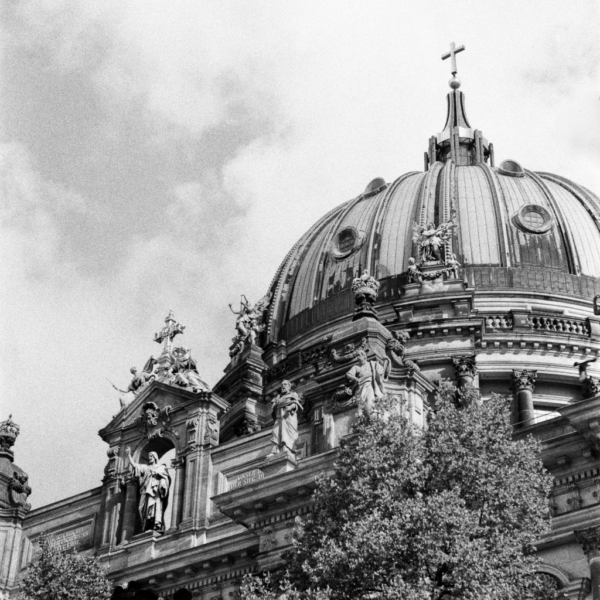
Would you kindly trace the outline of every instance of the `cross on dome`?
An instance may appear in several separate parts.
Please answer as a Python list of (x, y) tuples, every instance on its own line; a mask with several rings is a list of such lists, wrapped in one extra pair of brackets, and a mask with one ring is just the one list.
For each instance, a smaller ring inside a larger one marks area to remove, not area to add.
[(442, 60), (449, 58), (451, 58), (451, 71), (453, 76), (456, 76), (457, 73), (456, 54), (460, 52), (465, 50), (465, 46), (461, 45), (457, 49), (454, 42), (450, 43), (450, 51), (442, 56)]

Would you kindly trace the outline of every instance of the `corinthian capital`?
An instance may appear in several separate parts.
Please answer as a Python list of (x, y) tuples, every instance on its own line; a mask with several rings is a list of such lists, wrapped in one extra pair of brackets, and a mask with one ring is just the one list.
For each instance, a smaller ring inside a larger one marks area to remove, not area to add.
[(513, 390), (516, 392), (527, 390), (528, 391), (533, 392), (537, 375), (537, 370), (513, 370)]
[(452, 358), (455, 369), (456, 375), (458, 377), (463, 377), (467, 376), (471, 377), (475, 377), (477, 370), (476, 360), (474, 356), (460, 356)]
[(600, 555), (600, 526), (596, 526), (583, 530), (577, 530), (574, 532), (577, 540), (582, 546), (584, 552), (588, 558), (590, 560)]

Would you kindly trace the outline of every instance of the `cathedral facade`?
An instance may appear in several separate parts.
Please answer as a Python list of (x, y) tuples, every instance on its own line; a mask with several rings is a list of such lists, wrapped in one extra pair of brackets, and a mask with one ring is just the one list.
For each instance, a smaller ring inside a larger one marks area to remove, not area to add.
[(243, 296), (235, 316), (235, 334), (223, 378), (211, 390), (187, 347), (179, 344), (184, 327), (171, 312), (153, 338), (162, 348), (131, 381), (123, 396), (119, 413), (98, 433), (106, 443), (107, 461), (101, 487), (31, 511), (27, 501), (30, 490), (27, 475), (14, 462), (13, 448), (20, 429), (10, 418), (0, 425), (0, 592), (11, 599), (43, 533), (49, 533), (52, 545), (99, 557), (115, 584), (114, 599), (214, 600), (233, 597), (245, 574), (277, 568), (291, 542), (295, 520), (308, 512), (318, 475), (331, 472), (340, 440), (350, 433), (357, 410), (387, 393), (404, 401), (410, 421), (422, 426), (433, 394), (442, 379), (478, 387), (485, 402), (493, 392), (512, 395), (515, 438), (532, 434), (541, 440), (544, 465), (554, 475), (552, 531), (538, 545), (543, 571), (552, 577), (568, 599), (600, 598), (600, 386), (593, 375), (600, 348), (600, 202), (595, 194), (559, 175), (529, 171), (514, 160), (496, 161), (493, 144), (469, 123), (455, 65), (454, 45), (449, 56), (453, 62), (445, 127), (426, 144), (423, 172), (408, 172), (390, 183), (378, 177), (369, 183), (363, 193), (327, 213), (290, 249), (262, 300), (253, 303)]

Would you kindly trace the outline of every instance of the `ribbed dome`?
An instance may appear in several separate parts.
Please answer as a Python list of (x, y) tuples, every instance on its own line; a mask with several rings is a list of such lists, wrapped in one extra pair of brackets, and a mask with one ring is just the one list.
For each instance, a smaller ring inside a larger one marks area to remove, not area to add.
[(412, 237), (413, 224), (440, 223), (453, 219), (456, 226), (447, 252), (454, 252), (463, 269), (463, 276), (477, 289), (535, 290), (591, 299), (600, 288), (600, 199), (586, 189), (560, 176), (524, 170), (515, 160), (505, 161), (498, 168), (486, 164), (488, 157), (493, 161), (493, 147), (475, 130), (463, 127), (459, 119), (454, 131), (448, 125), (453, 111), (464, 115), (464, 97), (460, 91), (449, 93), (449, 114), (445, 130), (430, 140), (430, 150), (426, 157), (427, 171), (406, 173), (388, 186), (379, 178), (369, 184), (364, 194), (341, 205), (324, 216), (303, 236), (286, 257), (272, 284), (273, 299), (269, 314), (268, 340), (288, 339), (301, 330), (352, 308), (348, 292), (353, 278), (365, 268), (381, 281), (380, 302), (397, 293), (410, 256), (417, 256)]

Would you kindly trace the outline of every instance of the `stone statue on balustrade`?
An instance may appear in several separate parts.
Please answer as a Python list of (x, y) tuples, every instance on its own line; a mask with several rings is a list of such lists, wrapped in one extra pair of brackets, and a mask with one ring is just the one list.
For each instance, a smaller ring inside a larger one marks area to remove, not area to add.
[(285, 380), (281, 382), (280, 393), (274, 398), (272, 402), (274, 417), (274, 421), (271, 439), (272, 447), (270, 456), (286, 450), (294, 453), (294, 445), (298, 437), (298, 417), (303, 408), (303, 401), (298, 393), (292, 390), (291, 381)]
[(252, 345), (256, 345), (258, 334), (265, 330), (264, 318), (264, 314), (270, 302), (271, 294), (269, 293), (253, 305), (248, 300), (245, 295), (241, 296), (239, 311), (234, 311), (231, 304), (229, 304), (230, 309), (236, 316), (236, 335), (233, 339), (233, 345), (229, 355), (234, 356), (241, 352), (246, 344)]
[(359, 402), (359, 409), (372, 410), (374, 407), (375, 400), (383, 397), (385, 393), (385, 382), (389, 376), (390, 366), (390, 362), (388, 358), (380, 359), (377, 358), (369, 360), (365, 351), (361, 349), (357, 353), (357, 359), (359, 364), (352, 367), (348, 372), (346, 376), (350, 382), (355, 396)]
[(140, 497), (138, 509), (142, 524), (142, 531), (156, 531), (164, 534), (165, 526), (165, 517), (171, 480), (166, 466), (158, 462), (158, 456), (156, 452), (149, 452), (147, 465), (140, 464), (134, 461), (131, 455), (131, 450), (127, 446), (126, 453), (133, 476), (137, 478), (140, 486)]

